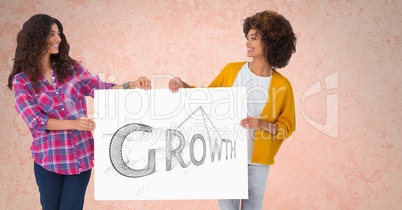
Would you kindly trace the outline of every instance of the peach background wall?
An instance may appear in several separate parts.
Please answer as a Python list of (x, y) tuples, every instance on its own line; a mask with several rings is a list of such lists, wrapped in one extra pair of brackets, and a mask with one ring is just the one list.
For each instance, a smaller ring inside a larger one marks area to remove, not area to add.
[[(157, 88), (167, 88), (167, 79), (162, 79), (157, 75), (174, 74), (195, 85), (207, 85), (228, 62), (247, 60), (244, 35), (242, 31), (242, 20), (258, 11), (269, 9), (277, 11), (289, 19), (298, 37), (297, 50), (288, 66), (281, 71), (293, 84), (297, 114), (297, 131), (284, 143), (269, 174), (263, 209), (400, 209), (402, 205), (402, 143), (401, 139), (402, 113), (401, 109), (402, 55), (401, 43), (402, 25), (402, 0), (381, 1), (369, 0), (332, 0), (328, 1), (314, 0), (302, 1), (280, 0), (273, 1), (259, 0), (240, 1), (154, 0), (145, 1), (77, 0), (65, 1), (55, 0), (0, 0), (0, 91), (1, 139), (0, 162), (0, 209), (39, 209), (39, 195), (33, 173), (33, 164), (29, 150), (32, 138), (25, 124), (13, 108), (14, 100), (12, 92), (6, 88), (6, 82), (12, 66), (17, 34), (24, 22), (35, 13), (46, 13), (59, 19), (63, 24), (71, 49), (71, 56), (80, 61), (94, 74), (98, 75), (104, 80), (120, 83), (143, 75), (153, 79), (153, 85)], [(91, 179), (86, 198), (85, 209), (218, 209), (217, 201), (213, 200), (183, 201), (95, 201), (93, 179)], [(91, 112), (94, 99), (87, 99)]]

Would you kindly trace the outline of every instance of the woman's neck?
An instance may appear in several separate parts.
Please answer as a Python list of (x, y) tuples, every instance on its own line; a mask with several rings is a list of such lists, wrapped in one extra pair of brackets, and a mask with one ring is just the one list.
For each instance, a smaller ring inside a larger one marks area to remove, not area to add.
[(271, 76), (271, 71), (272, 67), (269, 63), (264, 60), (264, 58), (255, 58), (250, 62), (250, 66), (249, 67), (251, 71), (255, 74), (259, 76)]
[(45, 55), (42, 60), (42, 73), (44, 74), (49, 71), (50, 71), (51, 67), (50, 58), (50, 56), (47, 56)]

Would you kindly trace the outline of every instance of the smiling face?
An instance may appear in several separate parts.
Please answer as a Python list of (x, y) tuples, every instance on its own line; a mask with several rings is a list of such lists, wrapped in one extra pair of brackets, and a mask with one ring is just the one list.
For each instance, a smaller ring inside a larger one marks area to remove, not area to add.
[(246, 42), (247, 52), (247, 56), (255, 58), (256, 57), (262, 57), (264, 56), (263, 49), (264, 48), (261, 39), (261, 34), (258, 33), (257, 30), (253, 29), (251, 29), (246, 36), (247, 41)]
[(59, 52), (59, 45), (61, 41), (60, 34), (60, 32), (58, 28), (57, 24), (54, 23), (51, 27), (51, 29), (48, 36), (47, 40), (48, 46), (47, 53), (46, 51), (45, 55), (49, 56), (52, 54), (58, 54)]

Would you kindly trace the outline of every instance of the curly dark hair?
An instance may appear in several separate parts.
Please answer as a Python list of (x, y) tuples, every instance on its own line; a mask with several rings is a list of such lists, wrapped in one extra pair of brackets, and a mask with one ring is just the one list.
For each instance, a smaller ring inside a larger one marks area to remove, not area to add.
[(296, 52), (296, 36), (289, 21), (285, 17), (281, 15), (276, 12), (267, 10), (265, 11), (259, 12), (252, 16), (248, 17), (244, 20), (243, 31), (247, 37), (247, 35), (250, 30), (255, 29), (261, 36), (262, 42), (264, 46), (263, 50), (265, 59), (272, 67), (276, 68), (280, 68), (285, 67), (288, 63), (290, 59), (292, 54)]
[(26, 73), (32, 83), (35, 93), (38, 89), (38, 80), (43, 68), (42, 63), (42, 59), (48, 48), (47, 40), (51, 30), (51, 26), (56, 23), (61, 34), (59, 34), (61, 41), (59, 44), (59, 53), (50, 55), (50, 60), (52, 67), (56, 73), (61, 84), (74, 72), (68, 69), (75, 66), (79, 63), (71, 58), (69, 54), (70, 47), (64, 34), (62, 25), (60, 21), (46, 14), (36, 14), (23, 24), (22, 28), (17, 35), (17, 48), (16, 46), (13, 69), (8, 79), (8, 83), (7, 87), (12, 91), (12, 81), (15, 75), (21, 72)]

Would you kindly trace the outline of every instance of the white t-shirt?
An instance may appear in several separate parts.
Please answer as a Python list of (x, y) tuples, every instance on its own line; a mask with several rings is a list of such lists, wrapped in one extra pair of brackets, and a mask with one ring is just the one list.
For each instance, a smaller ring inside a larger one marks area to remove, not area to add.
[[(248, 63), (245, 63), (240, 70), (234, 82), (233, 87), (246, 87), (247, 91), (246, 93), (247, 103), (247, 116), (254, 116), (259, 117), (262, 111), (266, 104), (268, 97), (268, 91), (270, 84), (272, 76), (266, 77), (259, 76), (254, 74), (248, 67)], [(248, 134), (248, 163), (251, 163), (251, 157), (252, 155), (254, 136), (253, 137), (254, 129), (249, 129)]]

